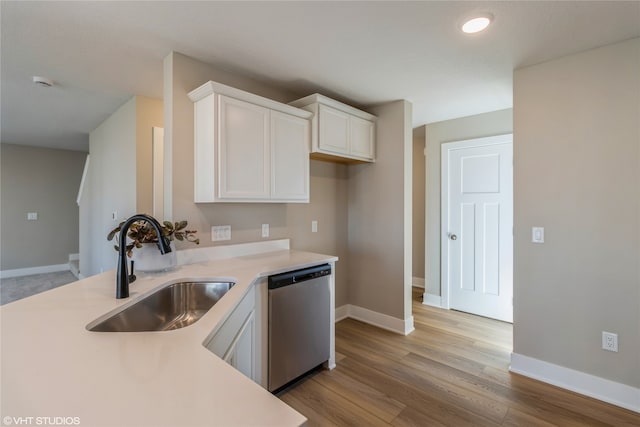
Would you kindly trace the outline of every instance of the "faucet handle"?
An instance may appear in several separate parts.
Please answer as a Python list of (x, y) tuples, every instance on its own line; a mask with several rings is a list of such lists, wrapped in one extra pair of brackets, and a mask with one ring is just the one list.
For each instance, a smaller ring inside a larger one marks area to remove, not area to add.
[(134, 273), (134, 260), (131, 260), (130, 264), (131, 266), (131, 272), (128, 277), (130, 283), (136, 280), (136, 276)]

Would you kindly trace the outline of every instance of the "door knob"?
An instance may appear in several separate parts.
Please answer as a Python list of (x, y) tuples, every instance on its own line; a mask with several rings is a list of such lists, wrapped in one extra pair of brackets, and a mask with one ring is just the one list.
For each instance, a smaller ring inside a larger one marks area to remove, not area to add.
[(453, 234), (451, 234), (450, 237), (451, 240), (457, 240), (457, 235)]

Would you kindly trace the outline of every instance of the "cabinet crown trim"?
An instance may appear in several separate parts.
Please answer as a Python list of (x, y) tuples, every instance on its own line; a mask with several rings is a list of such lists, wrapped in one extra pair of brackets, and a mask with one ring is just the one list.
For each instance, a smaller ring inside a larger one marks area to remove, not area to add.
[(371, 114), (323, 95), (318, 93), (290, 102), (288, 105), (301, 108), (315, 103), (329, 106), (362, 119), (370, 121), (376, 121), (377, 117)]
[(209, 81), (187, 94), (194, 103), (214, 93), (223, 95), (264, 107), (277, 111), (285, 113), (305, 119), (309, 119), (314, 115), (311, 112), (267, 98), (213, 81)]

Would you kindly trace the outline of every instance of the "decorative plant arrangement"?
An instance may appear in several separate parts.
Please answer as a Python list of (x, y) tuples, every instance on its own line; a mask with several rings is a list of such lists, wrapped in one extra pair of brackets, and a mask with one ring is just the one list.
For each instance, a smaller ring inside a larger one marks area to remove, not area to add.
[[(143, 244), (148, 243), (158, 243), (158, 238), (154, 229), (145, 221), (137, 221), (130, 226), (127, 236), (133, 241), (126, 245), (126, 252), (128, 257), (132, 257), (133, 248), (143, 248)], [(168, 221), (164, 221), (161, 226), (163, 236), (171, 241), (175, 240), (192, 242), (199, 245), (199, 239), (195, 237), (196, 230), (187, 230), (187, 221), (181, 221), (173, 223)], [(106, 235), (109, 242), (115, 238), (117, 242), (117, 236), (120, 231), (124, 221)], [(116, 251), (120, 250), (117, 244), (113, 246)]]

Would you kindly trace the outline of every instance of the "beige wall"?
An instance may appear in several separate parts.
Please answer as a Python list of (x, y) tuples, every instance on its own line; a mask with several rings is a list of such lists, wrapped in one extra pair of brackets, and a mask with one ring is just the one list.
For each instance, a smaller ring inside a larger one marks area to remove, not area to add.
[[(150, 199), (142, 194), (141, 201), (137, 201), (138, 189), (150, 192), (151, 158), (144, 154), (150, 150), (151, 126), (162, 126), (162, 101), (141, 97), (133, 97), (90, 133), (90, 165), (84, 193), (80, 205), (80, 273), (85, 277), (115, 268), (117, 255), (113, 248), (114, 243), (106, 240), (107, 233), (123, 220), (136, 213), (141, 208), (151, 213)], [(112, 219), (112, 212), (117, 212), (117, 220)], [(139, 175), (142, 182), (136, 183)], [(137, 146), (139, 140), (141, 147)]]
[(441, 295), (440, 284), (441, 279), (440, 234), (441, 220), (441, 143), (512, 133), (513, 129), (513, 113), (511, 109), (497, 111), (434, 123), (426, 125), (426, 205), (425, 209), (426, 223), (425, 265), (426, 272), (425, 281), (425, 291), (436, 296)]
[[(514, 200), (515, 204), (514, 267), (514, 352), (635, 387), (640, 386), (640, 38), (518, 70), (514, 73)], [(601, 331), (613, 332), (619, 334), (619, 353), (601, 351)], [(531, 226), (545, 226), (545, 244), (531, 244)]]
[(413, 130), (413, 177), (412, 182), (413, 190), (412, 249), (412, 274), (414, 278), (419, 278), (424, 279), (425, 275), (425, 184), (426, 177), (425, 172), (425, 162), (426, 158), (424, 153), (425, 147), (425, 125)]
[[(220, 243), (231, 244), (261, 240), (261, 224), (270, 223), (270, 239), (290, 238), (292, 248), (336, 255), (340, 257), (337, 267), (336, 300), (337, 307), (346, 304), (348, 300), (347, 281), (348, 262), (347, 239), (347, 166), (311, 160), (310, 179), (311, 204), (274, 204), (242, 203), (194, 204), (193, 199), (193, 102), (186, 96), (189, 92), (207, 81), (212, 80), (283, 102), (291, 101), (307, 94), (294, 94), (236, 74), (232, 74), (178, 53), (172, 53), (165, 58), (164, 66), (165, 74), (165, 152), (170, 160), (170, 168), (164, 175), (171, 184), (169, 197), (165, 197), (174, 220), (187, 219), (191, 227), (197, 229), (203, 246), (212, 246), (210, 228), (214, 225), (232, 225), (232, 240)], [(311, 220), (318, 220), (318, 233), (311, 233)]]
[(136, 103), (136, 195), (137, 213), (153, 214), (153, 127), (163, 127), (163, 104), (162, 100), (139, 96), (136, 96)]
[[(36, 267), (68, 263), (70, 254), (78, 254), (78, 209), (76, 199), (81, 179), (86, 153), (81, 152), (7, 144), (0, 144), (1, 172), (1, 249), (0, 270), (6, 270)], [(38, 221), (27, 221), (27, 212), (38, 212)]]
[(371, 164), (353, 165), (349, 167), (349, 195), (348, 224), (350, 267), (349, 274), (349, 300), (351, 304), (404, 320), (411, 316), (410, 295), (407, 305), (407, 293), (411, 292), (411, 167), (412, 142), (411, 127), (411, 104), (405, 101), (398, 101), (370, 109), (378, 118), (376, 125), (376, 163)]

